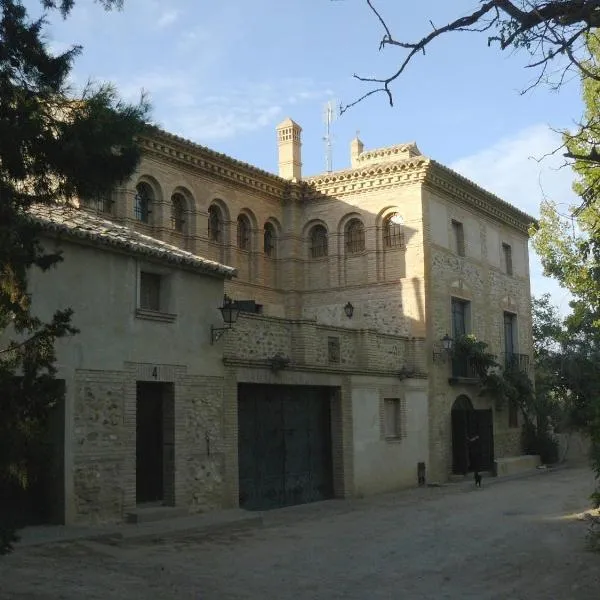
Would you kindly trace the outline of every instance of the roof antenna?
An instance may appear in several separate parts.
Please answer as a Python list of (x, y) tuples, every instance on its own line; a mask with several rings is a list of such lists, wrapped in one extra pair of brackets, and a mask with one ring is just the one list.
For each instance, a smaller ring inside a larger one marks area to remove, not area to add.
[(325, 146), (326, 170), (328, 173), (332, 171), (332, 139), (331, 126), (336, 117), (335, 104), (333, 100), (329, 100), (324, 107), (324, 111), (325, 135), (323, 139)]

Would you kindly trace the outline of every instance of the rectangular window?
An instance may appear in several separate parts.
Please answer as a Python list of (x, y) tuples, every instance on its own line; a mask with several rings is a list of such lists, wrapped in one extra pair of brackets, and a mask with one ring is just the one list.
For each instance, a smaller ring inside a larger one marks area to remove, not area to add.
[(468, 321), (469, 315), (470, 302), (456, 298), (451, 298), (452, 316), (452, 336), (454, 340), (467, 334), (469, 327)]
[(340, 363), (340, 341), (339, 337), (330, 336), (328, 339), (328, 361), (331, 363)]
[(161, 296), (161, 275), (154, 273), (142, 272), (140, 274), (140, 308), (148, 310), (159, 311), (161, 310), (160, 296)]
[(401, 403), (399, 398), (384, 398), (384, 430), (385, 438), (390, 439), (396, 439), (401, 438), (401, 428), (402, 424)]
[(502, 244), (504, 267), (505, 273), (509, 275), (513, 275), (512, 252), (512, 247), (508, 244), (504, 243)]
[(458, 256), (465, 256), (465, 244), (463, 223), (452, 219), (452, 226), (454, 238), (454, 248)]

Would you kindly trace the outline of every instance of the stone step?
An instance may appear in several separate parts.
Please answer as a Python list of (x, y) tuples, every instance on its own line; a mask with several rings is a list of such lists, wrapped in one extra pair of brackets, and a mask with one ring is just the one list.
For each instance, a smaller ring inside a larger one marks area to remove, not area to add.
[(126, 514), (126, 523), (142, 523), (159, 521), (171, 519), (188, 516), (189, 514), (185, 508), (168, 506), (149, 506), (145, 507), (138, 507), (133, 511)]

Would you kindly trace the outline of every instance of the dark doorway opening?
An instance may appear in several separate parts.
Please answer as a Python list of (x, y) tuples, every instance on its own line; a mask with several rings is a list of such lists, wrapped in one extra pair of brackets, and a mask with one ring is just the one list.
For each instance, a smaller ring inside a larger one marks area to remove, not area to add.
[(173, 444), (174, 438), (173, 383), (137, 382), (136, 400), (136, 504), (152, 503), (174, 505), (173, 489), (174, 485)]
[(452, 434), (452, 455), (453, 461), (452, 468), (453, 474), (466, 474), (473, 470), (472, 459), (472, 454), (469, 449), (468, 439), (479, 435), (479, 442), (477, 446), (479, 457), (479, 470), (484, 471), (492, 470), (494, 461), (493, 422), (493, 414), (491, 409), (475, 410), (469, 398), (461, 394), (454, 403), (451, 412)]
[(250, 510), (261, 510), (322, 500), (333, 497), (332, 443), (331, 428), (331, 388), (322, 387), (244, 384), (238, 384), (238, 408), (239, 502), (241, 507)]

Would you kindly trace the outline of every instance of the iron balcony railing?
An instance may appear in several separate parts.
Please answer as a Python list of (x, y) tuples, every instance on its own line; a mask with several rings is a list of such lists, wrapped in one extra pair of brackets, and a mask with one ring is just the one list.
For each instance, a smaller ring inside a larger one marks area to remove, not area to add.
[(468, 357), (454, 357), (452, 360), (452, 377), (457, 378), (476, 379), (479, 377), (473, 365), (472, 360)]
[(505, 370), (516, 370), (528, 373), (530, 364), (530, 359), (529, 355), (511, 352), (505, 352)]

